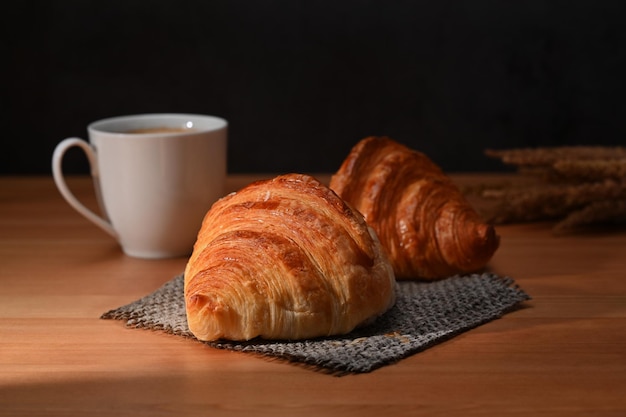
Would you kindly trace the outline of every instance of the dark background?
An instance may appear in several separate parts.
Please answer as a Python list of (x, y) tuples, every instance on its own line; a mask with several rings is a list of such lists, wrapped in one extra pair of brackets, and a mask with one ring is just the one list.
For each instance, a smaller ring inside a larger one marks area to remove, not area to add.
[[(626, 73), (626, 1), (473, 0), (355, 1), (237, 0), (209, 1), (61, 0), (6, 3), (2, 15), (2, 145), (0, 149), (0, 174), (48, 174), (54, 145), (67, 136), (86, 136), (86, 124), (99, 118), (146, 112), (186, 112), (218, 115), (229, 120), (229, 172), (335, 172), (353, 144), (367, 135), (387, 135), (427, 154), (447, 171), (484, 171), (505, 169), (499, 162), (484, 156), (484, 149), (586, 144), (626, 145), (626, 114), (624, 77)], [(77, 150), (68, 154), (64, 166), (68, 173), (87, 173), (86, 158)]]

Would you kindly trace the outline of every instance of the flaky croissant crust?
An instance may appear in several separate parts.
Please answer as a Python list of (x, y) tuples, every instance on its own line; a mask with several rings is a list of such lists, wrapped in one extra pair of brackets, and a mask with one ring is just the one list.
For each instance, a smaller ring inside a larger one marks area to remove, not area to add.
[(375, 234), (360, 215), (328, 188), (311, 176), (287, 173), (270, 180), (256, 182), (217, 201), (205, 216), (185, 272), (185, 296), (188, 325), (193, 334), (200, 340), (247, 340), (257, 337), (269, 339), (298, 339), (343, 334), (385, 312), (395, 301), (395, 278), (390, 264)]
[(370, 226), (375, 230), (392, 263), (397, 279), (421, 278), (426, 279), (440, 279), (454, 274), (477, 271), (485, 266), (499, 245), (499, 238), (491, 225), (486, 224), (444, 172), (423, 153), (411, 149), (387, 137), (368, 137), (356, 144), (331, 179), (330, 188), (361, 212)]

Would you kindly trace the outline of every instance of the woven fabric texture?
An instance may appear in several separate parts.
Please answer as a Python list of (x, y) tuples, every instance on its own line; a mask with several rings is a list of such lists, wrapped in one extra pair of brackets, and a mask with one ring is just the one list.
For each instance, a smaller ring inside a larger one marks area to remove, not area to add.
[[(306, 365), (316, 370), (337, 374), (365, 373), (395, 362), (468, 330), (500, 317), (530, 297), (509, 278), (486, 273), (451, 277), (440, 281), (432, 282), (402, 281), (397, 284), (397, 302), (391, 309), (372, 324), (342, 336), (298, 341), (276, 341), (255, 339), (247, 342), (224, 341), (204, 343), (217, 348), (260, 354), (276, 359), (281, 359)], [(183, 275), (178, 275), (148, 296), (102, 314), (101, 319), (123, 320), (127, 327), (158, 330), (196, 340), (189, 330), (187, 325), (183, 292)]]

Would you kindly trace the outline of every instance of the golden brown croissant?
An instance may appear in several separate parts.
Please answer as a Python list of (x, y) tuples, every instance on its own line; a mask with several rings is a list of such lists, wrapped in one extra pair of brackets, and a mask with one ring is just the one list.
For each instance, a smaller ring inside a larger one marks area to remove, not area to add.
[(184, 291), (189, 329), (200, 340), (210, 341), (219, 339), (246, 340), (257, 337), (269, 339), (299, 339), (344, 334), (384, 313), (395, 301), (395, 279), (392, 268), (373, 230), (369, 228), (362, 217), (327, 187), (311, 176), (297, 174), (287, 174), (268, 180), (253, 183), (217, 201), (205, 216), (192, 253), (185, 270)]
[(456, 274), (476, 271), (484, 267), (499, 246), (499, 239), (492, 226), (485, 224), (460, 191), (435, 163), (422, 153), (411, 149), (387, 137), (368, 137), (356, 144), (331, 179), (330, 188), (363, 214), (367, 222), (376, 232), (392, 263), (397, 279), (421, 278), (426, 279), (437, 279)]

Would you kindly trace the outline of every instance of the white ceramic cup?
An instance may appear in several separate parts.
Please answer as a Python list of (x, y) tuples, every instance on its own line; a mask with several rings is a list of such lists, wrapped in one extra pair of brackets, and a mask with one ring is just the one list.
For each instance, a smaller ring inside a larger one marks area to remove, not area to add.
[[(226, 172), (227, 132), (228, 122), (219, 117), (189, 114), (143, 114), (111, 118), (93, 122), (88, 127), (89, 142), (79, 138), (67, 138), (58, 144), (52, 157), (52, 171), (55, 182), (61, 194), (74, 209), (115, 238), (127, 255), (140, 258), (160, 258), (186, 256), (191, 253), (203, 218), (213, 202), (223, 196)], [(98, 215), (77, 200), (66, 185), (62, 170), (62, 160), (66, 151), (76, 145), (84, 151), (89, 161), (102, 215)]]

